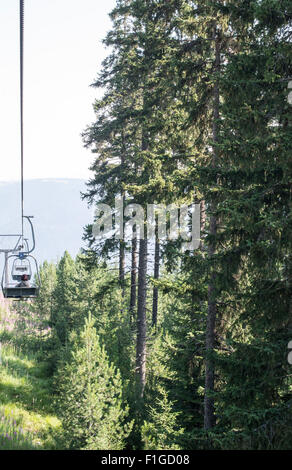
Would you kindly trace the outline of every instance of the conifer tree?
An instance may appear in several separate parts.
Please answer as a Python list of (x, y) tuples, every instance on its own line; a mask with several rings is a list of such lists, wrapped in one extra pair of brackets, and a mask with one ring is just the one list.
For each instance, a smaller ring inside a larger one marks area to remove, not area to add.
[[(291, 72), (291, 59), (289, 55), (289, 24), (291, 20), (288, 3), (254, 2), (251, 11), (247, 12), (242, 25), (252, 25), (247, 36), (237, 40), (241, 53), (230, 53), (222, 86), (225, 100), (222, 109), (224, 124), (221, 134), (218, 203), (217, 209), (224, 228), (218, 237), (221, 269), (222, 308), (225, 312), (225, 321), (233, 326), (226, 335), (227, 350), (218, 362), (221, 377), (225, 375), (226, 384), (222, 391), (226, 408), (220, 403), (221, 422), (232, 430), (229, 434), (229, 445), (243, 445), (251, 448), (287, 446), (290, 438), (288, 432), (286, 443), (281, 440), (281, 433), (286, 432), (289, 415), (289, 383), (285, 347), (288, 340), (290, 295), (287, 264), (291, 249), (289, 233), (291, 229), (288, 181), (290, 177), (289, 161), (291, 152), (291, 126), (286, 95), (286, 85)], [(269, 433), (274, 433), (273, 440), (269, 438)], [(234, 4), (233, 14), (237, 11)], [(241, 25), (241, 34), (245, 27)]]
[[(287, 363), (283, 357), (291, 326), (291, 213), (290, 182), (291, 125), (287, 97), (287, 81), (291, 77), (290, 36), (291, 8), (288, 0), (277, 2), (251, 0), (229, 1), (202, 0), (199, 4), (186, 0), (162, 2), (151, 0), (119, 1), (112, 15), (114, 26), (106, 41), (114, 50), (105, 63), (100, 83), (108, 88), (106, 95), (97, 105), (97, 121), (86, 134), (87, 144), (95, 146), (99, 156), (94, 165), (95, 176), (87, 196), (95, 201), (98, 194), (105, 203), (118, 194), (145, 207), (147, 203), (200, 203), (202, 236), (200, 248), (196, 253), (181, 253), (180, 242), (167, 242), (159, 247), (167, 268), (176, 276), (159, 280), (156, 270), (152, 316), (155, 325), (158, 288), (168, 294), (172, 304), (162, 309), (162, 326), (172, 339), (175, 356), (170, 358), (166, 349), (164, 360), (169, 362), (176, 379), (166, 383), (166, 390), (183, 425), (194, 446), (241, 447), (282, 446), (281, 431), (286, 430), (290, 409)], [(146, 345), (150, 358), (153, 345), (147, 339), (147, 240), (140, 240), (139, 252), (136, 361), (136, 373), (141, 397), (152, 400), (155, 394), (150, 383), (148, 391), (146, 363)], [(135, 311), (136, 289), (137, 241), (132, 242), (130, 316)], [(123, 250), (120, 250), (120, 280), (123, 275)], [(274, 442), (268, 442), (270, 429), (275, 436)], [(207, 440), (200, 434), (203, 427), (207, 432)], [(269, 368), (265, 371), (268, 356)]]
[(172, 403), (169, 400), (166, 392), (162, 389), (159, 389), (157, 395), (158, 395), (153, 405), (149, 405), (148, 416), (147, 421), (144, 421), (142, 428), (142, 438), (144, 442), (145, 450), (179, 450), (180, 448), (179, 442), (184, 431), (183, 429), (179, 428), (177, 421), (178, 413), (173, 411)]
[(38, 313), (47, 323), (51, 322), (54, 309), (54, 291), (56, 286), (57, 278), (56, 271), (56, 267), (53, 263), (49, 263), (45, 261), (40, 268), (40, 292), (38, 297), (35, 301), (34, 305), (35, 309)]
[(69, 449), (108, 450), (122, 450), (125, 446), (125, 441), (131, 429), (131, 425), (125, 422), (128, 414), (128, 409), (122, 401), (122, 384), (119, 371), (110, 363), (105, 350), (100, 344), (92, 318), (89, 317), (81, 334), (74, 347), (71, 360), (62, 370), (59, 376), (60, 380), (59, 388), (61, 395), (59, 402), (63, 425)]
[[(65, 346), (68, 340), (70, 332), (76, 327), (78, 320), (78, 309), (77, 304), (79, 297), (79, 284), (78, 280), (79, 278), (75, 263), (70, 254), (66, 251), (57, 266), (57, 281), (54, 293), (54, 307), (51, 320), (54, 330), (61, 345)], [(83, 323), (83, 319), (80, 319), (78, 324)]]

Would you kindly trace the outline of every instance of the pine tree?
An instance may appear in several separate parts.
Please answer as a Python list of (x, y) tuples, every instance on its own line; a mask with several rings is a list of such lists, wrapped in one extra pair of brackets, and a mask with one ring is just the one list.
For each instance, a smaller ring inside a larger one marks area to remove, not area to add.
[(177, 421), (178, 413), (174, 412), (172, 403), (169, 400), (166, 391), (161, 388), (157, 391), (157, 395), (154, 405), (148, 407), (148, 419), (144, 423), (142, 427), (142, 439), (144, 442), (145, 450), (180, 450), (179, 442), (184, 431), (183, 429), (179, 428)]
[(54, 309), (52, 313), (52, 326), (56, 333), (58, 339), (61, 345), (65, 346), (68, 340), (70, 332), (74, 330), (78, 321), (80, 325), (85, 321), (81, 318), (78, 319), (79, 313), (78, 309), (79, 289), (80, 287), (79, 282), (79, 278), (75, 263), (67, 251), (58, 263), (57, 270), (57, 283), (54, 292)]
[(48, 323), (51, 321), (54, 308), (54, 292), (56, 285), (57, 280), (56, 271), (56, 267), (53, 263), (44, 262), (40, 269), (40, 291), (39, 295), (34, 304), (35, 309), (42, 318)]
[(122, 450), (125, 446), (125, 441), (131, 430), (131, 423), (126, 423), (128, 409), (123, 402), (122, 395), (122, 385), (120, 373), (109, 361), (106, 351), (100, 344), (91, 316), (89, 316), (84, 328), (73, 349), (71, 361), (59, 372), (59, 391), (61, 395), (59, 402), (61, 416), (67, 444), (69, 449), (108, 450)]

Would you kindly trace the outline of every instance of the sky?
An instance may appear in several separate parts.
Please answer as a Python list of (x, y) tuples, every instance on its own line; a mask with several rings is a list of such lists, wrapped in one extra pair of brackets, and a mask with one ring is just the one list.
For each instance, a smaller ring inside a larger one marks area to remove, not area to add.
[[(24, 144), (25, 154), (24, 179), (49, 178), (80, 178), (88, 179), (90, 175), (89, 167), (93, 159), (92, 153), (83, 146), (81, 134), (87, 126), (94, 121), (93, 102), (101, 92), (89, 86), (97, 76), (103, 60), (109, 52), (101, 42), (112, 26), (108, 15), (115, 5), (115, 0), (25, 0), (24, 103)], [(19, 0), (0, 0), (0, 165), (0, 181), (18, 181), (20, 173), (19, 80)]]

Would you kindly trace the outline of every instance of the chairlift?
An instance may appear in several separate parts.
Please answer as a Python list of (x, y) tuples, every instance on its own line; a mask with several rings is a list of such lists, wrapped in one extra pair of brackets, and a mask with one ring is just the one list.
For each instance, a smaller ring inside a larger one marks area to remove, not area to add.
[(28, 220), (31, 228), (32, 238), (33, 244), (31, 250), (29, 247), (28, 240), (23, 238), (23, 244), (12, 250), (12, 254), (8, 253), (5, 259), (5, 263), (2, 278), (2, 290), (4, 298), (11, 299), (24, 300), (36, 298), (39, 294), (40, 280), (39, 270), (37, 261), (31, 254), (35, 248), (35, 238), (33, 225), (30, 217), (25, 216), (24, 218)]
[[(8, 299), (14, 299), (23, 300), (35, 298), (38, 296), (39, 292), (40, 279), (37, 261), (33, 256), (20, 254), (8, 256), (4, 268), (2, 279), (2, 289), (4, 297)], [(32, 266), (34, 266), (34, 279), (31, 283), (32, 275)], [(12, 261), (12, 267), (10, 272), (9, 267)], [(8, 274), (8, 280), (7, 277), (7, 272)]]
[[(20, 107), (21, 129), (21, 213), (22, 231), (21, 235), (17, 235), (18, 239), (17, 245), (13, 248), (0, 249), (0, 253), (5, 253), (5, 262), (2, 280), (2, 289), (4, 297), (10, 299), (29, 299), (37, 297), (39, 292), (40, 280), (38, 265), (36, 260), (31, 254), (35, 248), (35, 238), (33, 225), (31, 221), (32, 217), (24, 216), (24, 139), (23, 116), (23, 75), (24, 29), (24, 0), (19, 0), (20, 8)], [(28, 241), (24, 236), (24, 219), (27, 219), (30, 225), (33, 245), (30, 250)], [(7, 235), (3, 237), (14, 237), (15, 235)]]

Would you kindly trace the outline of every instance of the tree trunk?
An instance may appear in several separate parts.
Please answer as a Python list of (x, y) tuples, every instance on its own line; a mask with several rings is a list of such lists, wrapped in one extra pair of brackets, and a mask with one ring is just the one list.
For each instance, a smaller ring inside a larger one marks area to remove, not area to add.
[[(160, 257), (160, 245), (158, 237), (158, 221), (156, 218), (155, 237), (155, 246), (154, 267), (154, 279), (157, 280), (159, 279)], [(156, 328), (157, 324), (158, 304), (158, 287), (154, 286), (153, 291), (153, 295), (152, 316), (152, 327)]]
[(122, 297), (124, 297), (125, 293), (125, 242), (122, 240), (120, 240), (119, 255), (119, 277), (120, 285), (122, 289)]
[[(119, 278), (120, 284), (122, 291), (122, 296), (124, 299), (125, 293), (125, 249), (126, 245), (124, 239), (124, 231), (125, 227), (123, 213), (122, 215), (122, 231), (123, 233), (119, 245)], [(125, 159), (126, 151), (124, 131), (122, 131), (122, 143), (121, 166), (121, 177), (123, 180), (125, 169), (124, 167), (125, 163)], [(125, 197), (125, 191), (121, 191), (121, 195), (123, 211), (124, 211)]]
[(147, 238), (140, 240), (139, 255), (138, 291), (138, 299), (137, 322), (137, 334), (136, 357), (136, 366), (137, 380), (139, 391), (139, 398), (143, 398), (146, 381), (146, 333), (147, 329), (146, 322), (146, 302), (147, 286), (146, 282), (147, 270)]
[(135, 236), (132, 240), (132, 247), (131, 268), (131, 280), (130, 301), (130, 321), (132, 322), (135, 316), (136, 303), (137, 299), (137, 285), (136, 287), (137, 281), (137, 257), (138, 259), (137, 252), (137, 239)]
[(201, 251), (204, 249), (204, 241), (202, 238), (204, 230), (205, 232), (206, 226), (206, 209), (205, 200), (201, 200), (203, 201), (200, 201), (200, 230), (201, 236), (200, 247), (199, 247)]
[[(142, 239), (140, 239), (139, 246), (139, 259), (138, 282), (138, 294), (137, 317), (137, 332), (136, 355), (136, 374), (138, 389), (138, 398), (143, 399), (146, 382), (146, 337), (147, 333), (146, 312), (147, 290), (147, 235)], [(142, 133), (141, 148), (142, 152), (146, 151), (148, 147), (148, 143), (144, 127), (142, 125)], [(146, 110), (145, 89), (144, 88), (143, 99), (143, 114)], [(149, 180), (149, 176), (146, 171), (144, 176), (145, 181)], [(139, 201), (146, 206), (145, 201)], [(147, 225), (145, 220), (146, 232), (147, 233)], [(147, 55), (146, 50), (143, 55)]]
[[(214, 257), (216, 246), (215, 238), (217, 233), (217, 220), (213, 214), (210, 218), (210, 225), (209, 232), (212, 238), (208, 248), (208, 256), (211, 267), (211, 272), (208, 290), (208, 307), (206, 331), (206, 359), (205, 382), (204, 415), (204, 427), (207, 431), (215, 425), (214, 399), (211, 395), (214, 391), (215, 373), (214, 362), (210, 355), (214, 352), (215, 342), (216, 314), (217, 314), (216, 299), (216, 291), (215, 287), (216, 279), (216, 274), (212, 258)], [(216, 169), (217, 163), (217, 154), (218, 130), (219, 108), (219, 85), (217, 79), (214, 86), (213, 97), (213, 150), (212, 167)], [(215, 48), (215, 70), (218, 74), (220, 70), (220, 43), (216, 26), (214, 30)], [(214, 214), (215, 208), (214, 201), (210, 205), (211, 213)]]

